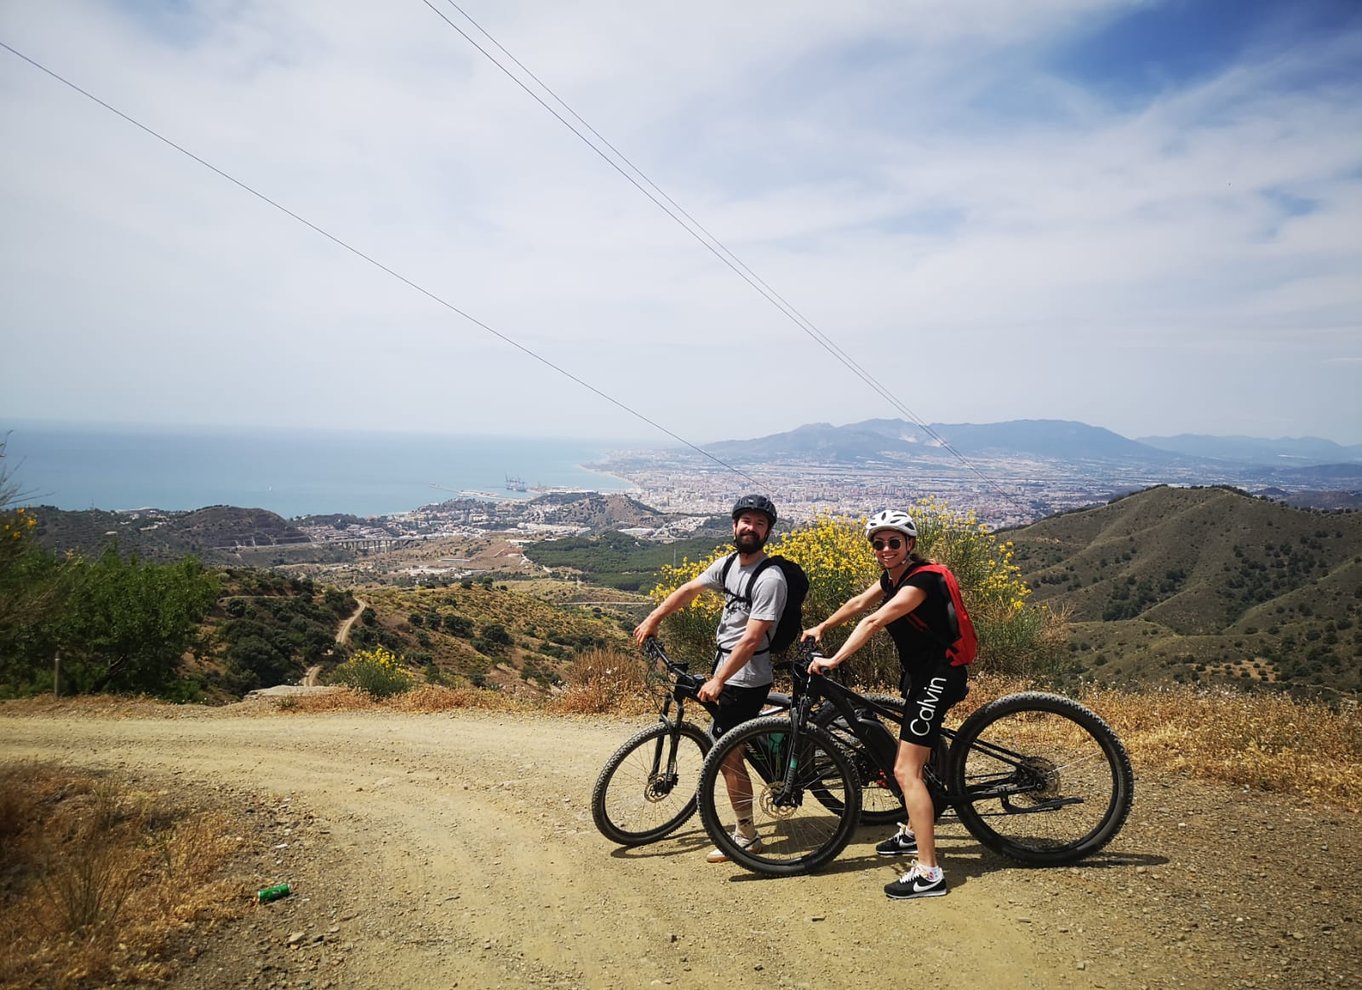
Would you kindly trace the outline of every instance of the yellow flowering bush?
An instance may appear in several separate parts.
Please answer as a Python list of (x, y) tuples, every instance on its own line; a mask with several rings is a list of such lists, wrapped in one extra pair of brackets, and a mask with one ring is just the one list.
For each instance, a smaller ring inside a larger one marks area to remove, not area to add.
[(7, 547), (12, 547), (22, 542), (27, 535), (37, 526), (37, 518), (27, 507), (20, 507), (11, 511), (0, 513), (0, 546)]
[(400, 657), (382, 646), (357, 652), (335, 670), (330, 677), (332, 683), (343, 684), (368, 694), (375, 699), (385, 698), (408, 691), (414, 686), (414, 678)]
[[(945, 564), (955, 573), (980, 640), (979, 664), (999, 673), (1044, 675), (1058, 658), (1063, 641), (1062, 625), (1042, 607), (1027, 604), (1030, 591), (1014, 561), (1012, 542), (1001, 539), (971, 513), (957, 513), (936, 499), (923, 499), (908, 508), (919, 531), (917, 554)], [(878, 582), (880, 571), (864, 533), (865, 520), (824, 516), (772, 539), (766, 550), (797, 562), (806, 572), (811, 586), (803, 609), (806, 628), (824, 619), (849, 598)], [(662, 637), (673, 657), (691, 660), (693, 670), (713, 660), (713, 633), (724, 602), (721, 595), (704, 595), (665, 621)], [(896, 652), (888, 636), (877, 636), (851, 661), (858, 682), (897, 685), (900, 673)], [(731, 547), (721, 546), (702, 559), (664, 567), (650, 597), (659, 602), (675, 589), (700, 574), (709, 564), (731, 552)], [(824, 652), (834, 652), (854, 627), (855, 619), (825, 633)]]

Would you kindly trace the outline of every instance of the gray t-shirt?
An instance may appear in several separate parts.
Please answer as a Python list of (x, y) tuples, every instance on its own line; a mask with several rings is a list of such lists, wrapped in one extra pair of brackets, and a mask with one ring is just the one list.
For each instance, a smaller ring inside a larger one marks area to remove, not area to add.
[[(725, 593), (726, 602), (716, 633), (716, 643), (726, 656), (744, 635), (749, 618), (774, 622), (779, 619), (787, 599), (787, 584), (779, 566), (771, 565), (762, 570), (753, 588), (748, 589), (752, 574), (763, 559), (764, 555), (749, 566), (742, 566), (740, 558), (733, 561), (727, 576), (727, 591), (750, 599), (750, 609), (747, 601)], [(740, 687), (759, 687), (768, 685), (774, 680), (768, 643), (774, 630), (773, 624), (756, 654), (726, 683)], [(722, 557), (709, 566), (700, 577), (705, 587), (724, 593), (721, 576), (726, 557)]]

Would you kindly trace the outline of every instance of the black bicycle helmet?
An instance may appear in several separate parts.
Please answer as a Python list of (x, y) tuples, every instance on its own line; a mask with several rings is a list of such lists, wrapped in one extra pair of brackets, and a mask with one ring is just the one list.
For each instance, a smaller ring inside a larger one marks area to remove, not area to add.
[(775, 506), (769, 498), (763, 495), (754, 494), (743, 496), (736, 501), (732, 510), (731, 516), (735, 521), (743, 512), (754, 511), (761, 512), (767, 516), (771, 527), (774, 527), (777, 521), (777, 511)]

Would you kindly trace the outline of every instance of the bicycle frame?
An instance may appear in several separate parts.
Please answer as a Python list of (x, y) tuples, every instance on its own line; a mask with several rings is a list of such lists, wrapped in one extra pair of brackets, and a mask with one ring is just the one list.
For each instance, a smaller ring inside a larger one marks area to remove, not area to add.
[[(861, 711), (871, 711), (894, 724), (898, 723), (898, 713), (857, 693), (827, 676), (809, 674), (806, 669), (814, 653), (806, 644), (796, 660), (783, 665), (790, 671), (793, 688), (789, 715), (791, 728), (787, 744), (788, 760), (782, 760), (785, 770), (780, 792), (773, 797), (775, 807), (797, 806), (803, 801), (803, 789), (797, 782), (801, 738), (804, 726), (810, 722), (814, 706), (820, 701), (830, 702), (872, 762), (881, 772), (892, 793), (902, 803), (902, 793), (893, 772), (893, 762), (885, 763), (866, 731), (859, 723), (858, 704)], [(776, 781), (767, 779), (769, 785)]]
[[(802, 790), (796, 783), (800, 734), (817, 702), (826, 701), (837, 710), (850, 733), (855, 737), (874, 766), (882, 772), (884, 783), (901, 802), (903, 793), (894, 774), (894, 755), (887, 762), (866, 728), (860, 724), (861, 713), (868, 711), (896, 725), (901, 714), (862, 695), (826, 675), (811, 675), (806, 671), (814, 653), (805, 646), (799, 659), (789, 665), (794, 689), (790, 711), (791, 727), (789, 750), (791, 757), (786, 765), (782, 793), (774, 797), (775, 806), (790, 806), (802, 802)], [(1009, 768), (970, 785), (962, 792), (951, 792), (944, 779), (957, 732), (943, 726), (937, 748), (922, 770), (935, 807), (945, 809), (968, 803), (997, 799), (1003, 808), (994, 814), (1039, 814), (1083, 801), (1079, 797), (1058, 797), (1018, 806), (1008, 799), (1023, 794), (1033, 795), (1044, 789), (1046, 782), (1043, 769), (1031, 766), (1026, 755), (987, 741), (976, 741), (975, 747)]]

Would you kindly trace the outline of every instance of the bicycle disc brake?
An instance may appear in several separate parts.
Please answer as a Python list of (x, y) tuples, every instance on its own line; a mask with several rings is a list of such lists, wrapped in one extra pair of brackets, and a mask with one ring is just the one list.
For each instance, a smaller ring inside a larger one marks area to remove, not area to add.
[(677, 774), (658, 774), (650, 776), (644, 791), (644, 798), (651, 803), (657, 803), (667, 798), (675, 787), (677, 783)]
[(790, 817), (800, 806), (802, 802), (802, 794), (796, 790), (792, 792), (786, 789), (782, 784), (779, 783), (763, 787), (757, 802), (766, 815), (774, 819), (782, 819)]

